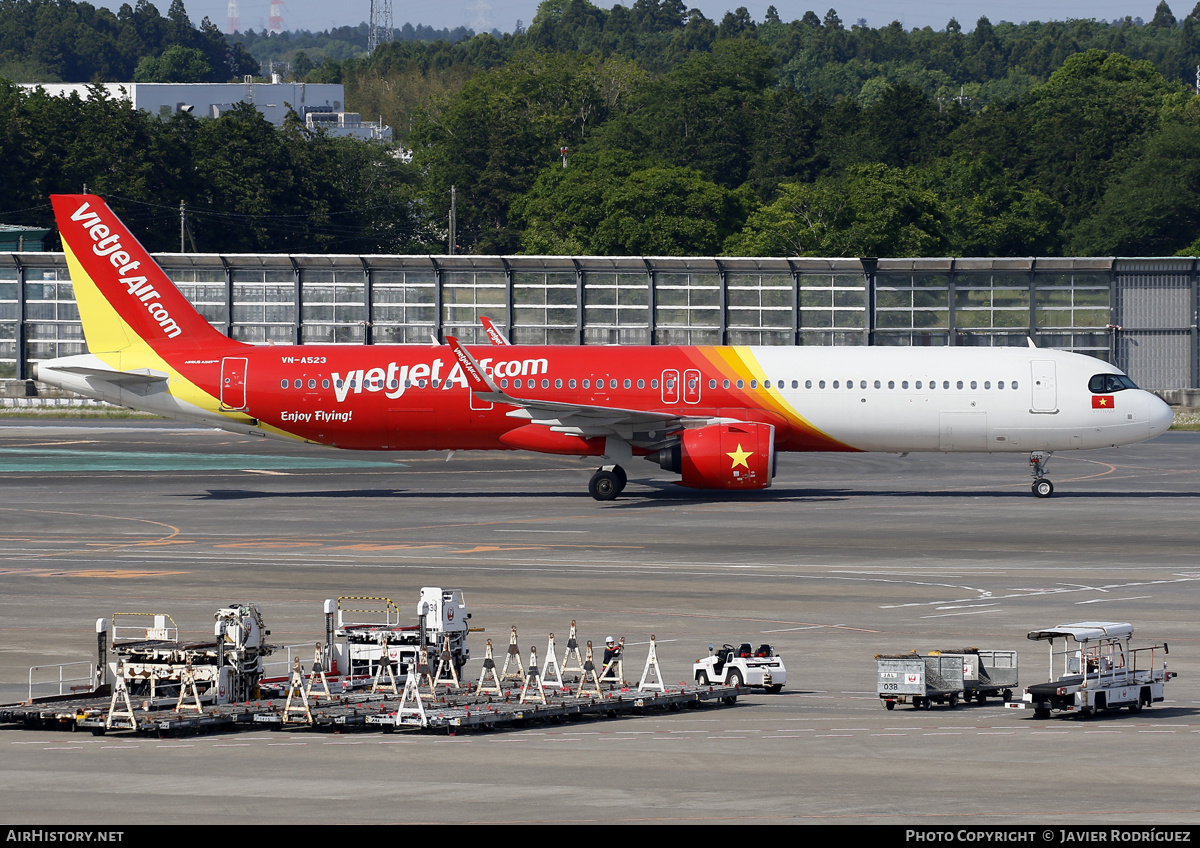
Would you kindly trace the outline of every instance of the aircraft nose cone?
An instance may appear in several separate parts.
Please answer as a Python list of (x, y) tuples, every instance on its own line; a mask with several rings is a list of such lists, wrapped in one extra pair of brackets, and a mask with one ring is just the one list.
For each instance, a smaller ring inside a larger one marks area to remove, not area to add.
[(1169, 405), (1156, 396), (1150, 395), (1150, 407), (1148, 416), (1151, 433), (1156, 434), (1166, 431), (1174, 423), (1174, 414)]

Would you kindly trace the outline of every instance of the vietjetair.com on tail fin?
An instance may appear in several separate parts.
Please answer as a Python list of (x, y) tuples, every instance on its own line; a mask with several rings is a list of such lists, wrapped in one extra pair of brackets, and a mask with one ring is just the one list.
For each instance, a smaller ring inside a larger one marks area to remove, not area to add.
[(89, 352), (98, 356), (146, 346), (162, 355), (169, 350), (193, 349), (208, 344), (229, 344), (229, 340), (212, 327), (183, 296), (159, 266), (102, 199), (94, 195), (55, 195), (51, 198), (78, 305)]

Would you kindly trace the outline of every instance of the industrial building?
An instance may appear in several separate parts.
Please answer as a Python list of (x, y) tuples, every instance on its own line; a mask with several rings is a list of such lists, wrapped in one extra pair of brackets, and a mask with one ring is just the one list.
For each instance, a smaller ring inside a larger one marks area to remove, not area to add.
[[(137, 109), (163, 116), (186, 112), (202, 117), (217, 118), (241, 103), (251, 104), (273, 125), (282, 126), (290, 108), (295, 111), (310, 129), (323, 128), (331, 135), (389, 142), (393, 139), (393, 130), (379, 122), (362, 121), (360, 113), (346, 112), (344, 86), (339, 84), (283, 82), (276, 73), (270, 83), (255, 82), (250, 76), (242, 83), (104, 83), (97, 85), (113, 98), (128, 100)], [(51, 96), (68, 97), (74, 94), (85, 100), (89, 97), (92, 84), (44, 84), (24, 84), (26, 88), (42, 88)]]

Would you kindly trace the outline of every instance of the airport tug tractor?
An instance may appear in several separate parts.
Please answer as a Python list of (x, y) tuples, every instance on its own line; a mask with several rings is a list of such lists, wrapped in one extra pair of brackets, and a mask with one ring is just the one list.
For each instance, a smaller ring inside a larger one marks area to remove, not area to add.
[(710, 643), (708, 656), (695, 662), (693, 670), (695, 681), (700, 685), (722, 685), (742, 687), (760, 687), (773, 694), (781, 691), (786, 681), (786, 669), (782, 659), (769, 644), (761, 644), (755, 650), (749, 642), (736, 647), (726, 643), (717, 651)]
[[(1049, 681), (1032, 685), (1025, 689), (1022, 701), (1008, 703), (1006, 707), (1017, 709), (1032, 709), (1035, 719), (1049, 718), (1054, 710), (1074, 713), (1086, 717), (1102, 712), (1127, 708), (1133, 713), (1163, 700), (1165, 682), (1178, 675), (1166, 669), (1167, 644), (1131, 648), (1133, 627), (1130, 623), (1088, 622), (1062, 625), (1028, 633), (1027, 639), (1049, 643)], [(1056, 664), (1062, 672), (1055, 678)]]

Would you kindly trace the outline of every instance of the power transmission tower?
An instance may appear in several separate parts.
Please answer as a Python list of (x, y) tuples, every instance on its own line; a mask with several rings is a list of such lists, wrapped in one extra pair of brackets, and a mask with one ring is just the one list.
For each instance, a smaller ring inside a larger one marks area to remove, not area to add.
[(368, 40), (368, 55), (372, 54), (379, 45), (390, 42), (394, 39), (392, 0), (371, 0)]

